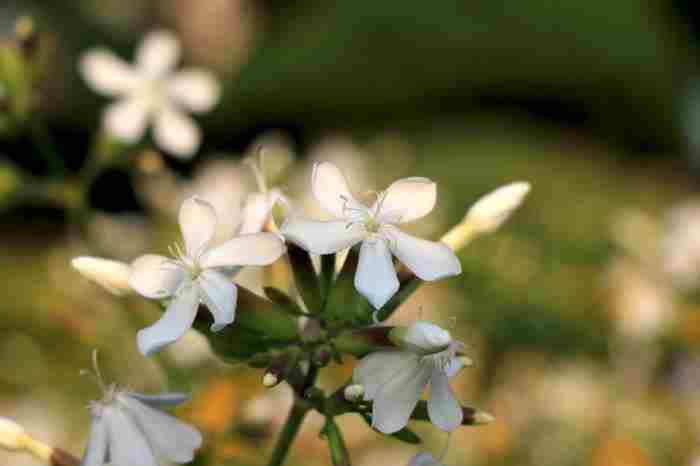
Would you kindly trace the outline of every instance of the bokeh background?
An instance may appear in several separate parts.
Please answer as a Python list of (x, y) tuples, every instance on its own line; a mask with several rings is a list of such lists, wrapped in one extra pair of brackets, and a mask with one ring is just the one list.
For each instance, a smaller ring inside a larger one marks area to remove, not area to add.
[[(465, 271), (460, 277), (425, 286), (396, 315), (395, 321), (414, 320), (420, 313), (448, 327), (466, 342), (476, 367), (463, 371), (454, 384), (462, 401), (496, 415), (494, 424), (457, 431), (445, 465), (642, 466), (700, 464), (700, 149), (700, 6), (692, 0), (465, 0), (461, 1), (185, 0), (77, 0), (69, 2), (3, 0), (0, 6), (0, 46), (12, 45), (17, 17), (30, 14), (51, 57), (44, 65), (38, 111), (70, 172), (77, 173), (91, 149), (104, 103), (78, 77), (76, 60), (89, 46), (107, 45), (128, 60), (144, 33), (158, 26), (173, 29), (183, 40), (186, 62), (216, 69), (226, 88), (217, 110), (200, 120), (206, 138), (195, 160), (186, 164), (151, 152), (129, 154), (128, 162), (104, 173), (89, 188), (90, 219), (77, 231), (66, 206), (71, 180), (52, 178), (28, 130), (20, 128), (0, 136), (0, 415), (17, 419), (35, 436), (80, 455), (90, 421), (85, 404), (99, 392), (78, 370), (89, 367), (90, 349), (100, 347), (103, 370), (110, 378), (140, 390), (191, 390), (195, 400), (179, 412), (206, 432), (207, 443), (197, 465), (262, 465), (292, 397), (285, 387), (264, 391), (260, 371), (218, 363), (196, 333), (152, 361), (137, 354), (135, 330), (156, 319), (157, 311), (140, 299), (117, 300), (84, 279), (68, 266), (71, 258), (84, 253), (129, 260), (147, 251), (161, 251), (176, 235), (175, 210), (185, 196), (199, 192), (234, 205), (254, 186), (249, 170), (238, 162), (262, 141), (282, 160), (295, 160), (279, 184), (291, 195), (307, 199), (310, 162), (329, 158), (346, 169), (356, 190), (379, 188), (402, 176), (428, 176), (439, 182), (439, 208), (417, 227), (424, 235), (440, 237), (478, 196), (510, 180), (529, 180), (534, 188), (525, 205), (498, 234), (478, 240), (459, 254)], [(355, 465), (404, 464), (417, 448), (374, 434), (356, 417), (341, 418)], [(288, 464), (330, 464), (316, 419), (309, 418)], [(429, 450), (439, 451), (445, 438), (427, 425), (415, 425)], [(352, 362), (332, 369), (322, 382), (329, 389), (349, 375)], [(1, 464), (37, 465), (30, 457), (1, 454)], [(253, 288), (259, 281), (259, 270), (240, 277)]]

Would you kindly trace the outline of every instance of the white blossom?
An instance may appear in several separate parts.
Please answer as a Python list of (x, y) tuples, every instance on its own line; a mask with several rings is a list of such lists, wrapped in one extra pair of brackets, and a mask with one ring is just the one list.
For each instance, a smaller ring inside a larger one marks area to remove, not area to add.
[(378, 351), (367, 356), (361, 360), (354, 370), (353, 380), (364, 386), (364, 400), (373, 401), (372, 426), (379, 431), (389, 434), (400, 430), (405, 427), (425, 387), (430, 383), (431, 389), (428, 404), (428, 414), (431, 422), (442, 430), (451, 431), (461, 424), (463, 419), (462, 409), (449, 385), (449, 378), (455, 375), (463, 367), (457, 353), (464, 346), (461, 342), (453, 340), (449, 332), (429, 322), (419, 321), (406, 328), (401, 328), (399, 333), (402, 349)]
[(127, 264), (122, 262), (95, 257), (83, 256), (72, 259), (71, 263), (72, 267), (82, 274), (86, 278), (99, 285), (112, 294), (119, 296), (123, 296), (128, 294), (133, 291), (129, 285), (129, 278), (131, 271), (131, 267)]
[(210, 111), (218, 102), (220, 95), (219, 83), (213, 74), (206, 70), (197, 68), (187, 68), (179, 71), (175, 70), (180, 58), (181, 52), (179, 41), (172, 32), (157, 30), (148, 33), (136, 51), (136, 66), (129, 65), (110, 51), (102, 47), (89, 50), (81, 58), (78, 68), (87, 83), (95, 92), (118, 99), (106, 108), (103, 114), (103, 126), (110, 135), (119, 140), (131, 144), (138, 142), (143, 136), (147, 127), (152, 123), (154, 141), (164, 150), (179, 158), (188, 159), (197, 151), (201, 141), (201, 133), (196, 124), (186, 112), (200, 114)]
[(121, 389), (113, 385), (104, 388), (104, 395), (102, 399), (91, 403), (89, 407), (92, 417), (92, 423), (87, 447), (82, 462), (82, 466), (101, 466), (108, 463), (114, 466), (158, 466), (160, 459), (179, 464), (187, 463), (193, 460), (195, 451), (201, 446), (202, 438), (200, 431), (157, 408), (175, 406), (190, 399), (187, 395), (178, 393), (167, 393), (159, 395), (146, 395)]
[(327, 221), (318, 221), (295, 216), (288, 217), (281, 229), (286, 238), (314, 254), (333, 254), (361, 242), (359, 262), (355, 278), (355, 287), (378, 310), (398, 291), (399, 283), (392, 258), (392, 253), (421, 280), (432, 281), (461, 273), (461, 266), (453, 251), (445, 244), (416, 238), (401, 231), (397, 225), (419, 219), (432, 211), (436, 201), (436, 184), (429, 179), (416, 177), (400, 179), (389, 186), (387, 190), (377, 194), (377, 201), (369, 207), (357, 201), (350, 192), (344, 176), (336, 166), (327, 161), (315, 164), (312, 176), (312, 189), (317, 200), (335, 219)]
[(478, 199), (470, 208), (465, 218), (480, 233), (488, 233), (492, 232), (501, 226), (521, 204), (530, 190), (530, 184), (526, 182), (514, 182), (500, 187)]
[(179, 223), (184, 242), (184, 249), (176, 244), (171, 250), (172, 258), (151, 254), (141, 256), (132, 263), (132, 272), (129, 279), (130, 286), (144, 297), (161, 300), (167, 299), (171, 300), (162, 318), (153, 325), (138, 332), (138, 346), (142, 353), (148, 355), (180, 338), (191, 326), (195, 318), (199, 304), (204, 303), (215, 318), (210, 330), (218, 331), (234, 321), (237, 295), (236, 285), (222, 272), (248, 265), (267, 265), (277, 260), (286, 250), (284, 243), (278, 235), (271, 233), (258, 233), (235, 237), (215, 247), (209, 247), (217, 225), (217, 218), (214, 208), (204, 200), (194, 196), (184, 201), (179, 212)]

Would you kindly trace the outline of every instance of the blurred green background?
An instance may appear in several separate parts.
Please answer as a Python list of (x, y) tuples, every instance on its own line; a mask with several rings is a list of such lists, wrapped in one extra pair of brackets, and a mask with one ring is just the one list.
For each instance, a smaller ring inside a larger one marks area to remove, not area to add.
[[(478, 196), (504, 183), (522, 178), (534, 186), (525, 206), (497, 234), (479, 240), (461, 252), (462, 276), (424, 287), (397, 315), (399, 322), (417, 318), (419, 310), (463, 338), (477, 364), (456, 378), (460, 400), (495, 414), (496, 423), (456, 432), (445, 465), (634, 466), (700, 464), (700, 200), (696, 193), (700, 163), (699, 7), (692, 1), (591, 0), (335, 1), (305, 0), (135, 0), (3, 1), (0, 5), (0, 47), (15, 47), (15, 21), (23, 14), (34, 18), (41, 47), (50, 50), (40, 83), (38, 110), (69, 170), (66, 179), (52, 179), (27, 127), (6, 132), (0, 141), (0, 414), (20, 421), (34, 436), (81, 454), (90, 418), (83, 406), (99, 392), (78, 370), (89, 366), (90, 349), (98, 346), (108, 377), (141, 390), (192, 390), (195, 399), (181, 413), (206, 432), (207, 443), (198, 465), (262, 465), (291, 397), (281, 386), (264, 393), (260, 371), (217, 363), (197, 335), (153, 361), (140, 357), (134, 343), (135, 330), (154, 320), (158, 313), (140, 300), (118, 301), (79, 276), (69, 265), (71, 257), (89, 253), (128, 261), (147, 251), (160, 251), (176, 233), (173, 205), (215, 176), (232, 184), (248, 182), (236, 162), (261, 140), (271, 140), (299, 159), (281, 184), (290, 194), (304, 197), (311, 159), (328, 158), (347, 168), (356, 190), (382, 187), (402, 176), (427, 176), (439, 182), (439, 208), (416, 228), (436, 238), (458, 221)], [(94, 214), (77, 232), (70, 211), (70, 177), (86, 162), (105, 100), (95, 96), (79, 78), (76, 63), (81, 51), (104, 44), (128, 60), (144, 33), (155, 27), (169, 27), (182, 38), (186, 63), (213, 68), (224, 82), (224, 95), (216, 111), (199, 120), (205, 135), (202, 149), (191, 163), (135, 156), (94, 180), (88, 203)], [(370, 432), (359, 419), (343, 419), (355, 465), (404, 464), (416, 449)], [(330, 464), (323, 444), (318, 438), (319, 420), (310, 419), (298, 441), (289, 464)], [(438, 450), (445, 440), (430, 426), (416, 426), (430, 450)], [(34, 459), (2, 453), (1, 464), (36, 465)], [(349, 363), (323, 380), (329, 388), (349, 374)]]

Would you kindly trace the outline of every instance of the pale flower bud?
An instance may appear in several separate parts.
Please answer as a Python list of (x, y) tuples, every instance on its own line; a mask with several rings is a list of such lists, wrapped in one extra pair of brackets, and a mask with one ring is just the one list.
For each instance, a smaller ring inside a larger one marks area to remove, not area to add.
[(0, 417), (0, 446), (8, 450), (13, 450), (24, 449), (26, 436), (24, 429), (17, 423), (7, 418)]
[(364, 386), (360, 384), (355, 384), (349, 385), (344, 389), (344, 396), (346, 400), (351, 402), (355, 402), (359, 400), (363, 397), (364, 393)]
[(123, 296), (132, 292), (129, 282), (129, 276), (131, 272), (131, 266), (122, 262), (87, 256), (75, 258), (71, 261), (72, 267), (82, 274), (86, 278), (99, 285), (112, 294), (119, 296)]
[(502, 225), (511, 215), (516, 208), (519, 207), (530, 190), (530, 184), (526, 182), (515, 182), (502, 186), (482, 197), (468, 210), (465, 220), (474, 226), (478, 233), (489, 233), (494, 231)]
[(264, 374), (263, 380), (262, 382), (265, 387), (270, 388), (275, 386), (279, 383), (279, 379), (278, 376), (270, 372), (268, 372)]
[(398, 346), (407, 346), (412, 349), (429, 354), (430, 353), (439, 352), (445, 349), (451, 343), (452, 338), (449, 332), (434, 324), (426, 321), (418, 321), (408, 327), (396, 327), (391, 333), (390, 337)]

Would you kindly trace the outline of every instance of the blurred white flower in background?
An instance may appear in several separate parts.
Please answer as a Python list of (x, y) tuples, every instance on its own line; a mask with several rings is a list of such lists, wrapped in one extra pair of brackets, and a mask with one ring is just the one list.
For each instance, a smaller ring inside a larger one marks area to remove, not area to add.
[(685, 202), (671, 209), (667, 214), (664, 231), (661, 240), (662, 267), (676, 286), (683, 290), (692, 290), (700, 287), (700, 202), (695, 199)]
[(188, 159), (195, 154), (201, 144), (201, 133), (196, 124), (185, 112), (200, 114), (212, 110), (220, 98), (220, 86), (214, 75), (207, 70), (196, 68), (188, 68), (175, 72), (182, 51), (178, 40), (170, 31), (158, 30), (148, 33), (136, 51), (136, 66), (131, 66), (105, 48), (96, 48), (88, 51), (80, 58), (79, 69), (87, 84), (96, 92), (109, 97), (114, 97), (118, 100), (106, 108), (103, 115), (103, 127), (110, 135), (124, 143), (135, 144), (142, 138), (147, 127), (152, 123), (154, 140), (163, 150), (179, 158)]

